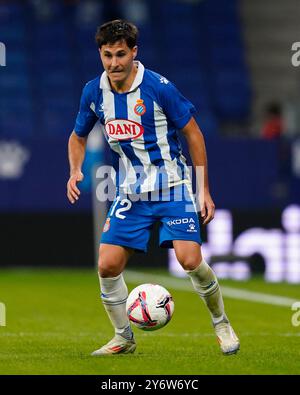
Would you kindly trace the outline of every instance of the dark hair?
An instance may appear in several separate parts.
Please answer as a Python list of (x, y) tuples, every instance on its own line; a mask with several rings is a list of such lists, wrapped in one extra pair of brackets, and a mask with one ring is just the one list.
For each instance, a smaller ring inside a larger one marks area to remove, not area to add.
[(123, 20), (117, 19), (119, 20), (114, 20), (106, 23), (98, 27), (95, 37), (95, 40), (99, 48), (103, 45), (116, 43), (118, 41), (122, 41), (124, 40), (129, 48), (133, 48), (137, 44), (138, 30), (136, 26), (129, 22)]

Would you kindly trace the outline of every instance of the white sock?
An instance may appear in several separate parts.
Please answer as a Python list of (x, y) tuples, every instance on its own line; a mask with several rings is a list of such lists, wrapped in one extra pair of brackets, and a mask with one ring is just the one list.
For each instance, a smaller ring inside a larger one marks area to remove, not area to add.
[(225, 316), (224, 307), (222, 296), (216, 275), (207, 263), (203, 259), (201, 263), (196, 269), (190, 271), (186, 269), (186, 272), (189, 276), (196, 291), (206, 304), (209, 310), (214, 324), (216, 324), (223, 320)]
[(122, 274), (115, 277), (105, 278), (101, 277), (98, 272), (99, 277), (101, 292), (101, 298), (105, 309), (109, 317), (111, 322), (115, 329), (115, 333), (120, 335), (128, 339), (132, 339), (133, 335), (130, 327), (130, 323), (127, 315), (126, 308), (126, 303), (128, 295), (128, 290)]

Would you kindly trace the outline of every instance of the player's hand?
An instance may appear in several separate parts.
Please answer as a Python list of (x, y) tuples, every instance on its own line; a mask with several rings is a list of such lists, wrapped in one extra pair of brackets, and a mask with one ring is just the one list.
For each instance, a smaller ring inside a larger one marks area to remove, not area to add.
[(70, 177), (67, 184), (67, 196), (70, 202), (73, 204), (79, 199), (80, 191), (77, 186), (77, 183), (83, 180), (84, 177), (82, 172), (80, 171), (76, 171), (78, 172), (73, 173)]
[(209, 222), (213, 220), (215, 212), (215, 206), (213, 201), (209, 192), (205, 191), (207, 192), (204, 192), (204, 200), (201, 209), (201, 215), (202, 223), (203, 225), (207, 225)]

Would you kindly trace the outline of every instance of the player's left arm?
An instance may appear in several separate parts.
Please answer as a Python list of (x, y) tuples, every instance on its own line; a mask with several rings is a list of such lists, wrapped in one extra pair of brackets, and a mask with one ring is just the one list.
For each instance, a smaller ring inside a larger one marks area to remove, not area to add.
[(214, 217), (215, 210), (215, 206), (209, 191), (208, 170), (206, 149), (205, 144), (204, 137), (197, 123), (193, 116), (186, 125), (181, 129), (187, 141), (189, 152), (196, 172), (199, 195), (198, 197), (200, 204), (201, 216), (203, 221), (203, 225), (208, 224)]

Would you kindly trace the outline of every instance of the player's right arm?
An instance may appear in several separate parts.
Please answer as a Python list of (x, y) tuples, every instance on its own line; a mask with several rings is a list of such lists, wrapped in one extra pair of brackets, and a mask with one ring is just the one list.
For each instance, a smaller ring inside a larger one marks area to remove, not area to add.
[(76, 120), (75, 127), (69, 138), (68, 147), (68, 153), (70, 168), (70, 177), (67, 183), (67, 196), (70, 202), (73, 204), (79, 199), (80, 192), (77, 186), (77, 183), (83, 180), (83, 174), (81, 170), (85, 155), (87, 139), (89, 133), (93, 128), (98, 119), (98, 118), (91, 108), (92, 96), (93, 82), (86, 84), (83, 90), (80, 102), (80, 108)]
[(83, 180), (83, 174), (81, 170), (83, 161), (85, 156), (87, 137), (80, 137), (73, 131), (69, 138), (68, 149), (68, 153), (70, 168), (70, 177), (67, 184), (67, 194), (69, 201), (73, 204), (79, 199), (80, 191), (77, 186), (77, 183)]

